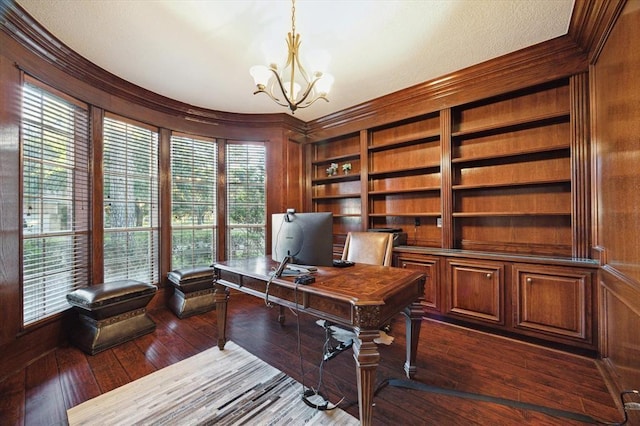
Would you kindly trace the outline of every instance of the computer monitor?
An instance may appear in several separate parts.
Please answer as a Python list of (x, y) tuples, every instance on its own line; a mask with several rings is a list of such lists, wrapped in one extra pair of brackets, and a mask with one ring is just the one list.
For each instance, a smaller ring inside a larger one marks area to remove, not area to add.
[(332, 266), (333, 256), (333, 214), (329, 212), (316, 212), (314, 213), (278, 213), (272, 215), (272, 259), (280, 263), (287, 255), (292, 257), (291, 263), (316, 266)]

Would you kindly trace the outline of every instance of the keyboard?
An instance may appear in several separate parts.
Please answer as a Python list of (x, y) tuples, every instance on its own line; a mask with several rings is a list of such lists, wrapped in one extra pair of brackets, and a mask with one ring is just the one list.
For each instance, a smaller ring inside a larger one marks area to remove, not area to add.
[(309, 273), (316, 272), (317, 268), (314, 266), (309, 265), (291, 264), (287, 264), (286, 269), (304, 273)]

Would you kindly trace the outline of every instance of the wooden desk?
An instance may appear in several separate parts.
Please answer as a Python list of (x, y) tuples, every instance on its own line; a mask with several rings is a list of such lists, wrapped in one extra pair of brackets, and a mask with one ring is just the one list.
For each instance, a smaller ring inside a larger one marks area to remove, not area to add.
[[(269, 284), (268, 297), (269, 302), (294, 309), (353, 329), (357, 336), (353, 346), (356, 363), (360, 421), (362, 425), (371, 425), (372, 408), (377, 366), (380, 358), (374, 339), (379, 336), (379, 329), (399, 312), (403, 312), (406, 318), (407, 359), (403, 368), (410, 379), (416, 372), (415, 361), (423, 310), (418, 301), (423, 294), (425, 275), (406, 269), (358, 264), (348, 268), (320, 267), (315, 275), (316, 282), (309, 285), (296, 285), (291, 277), (276, 278)], [(215, 264), (215, 287), (214, 298), (216, 303), (218, 326), (218, 346), (222, 350), (226, 342), (227, 303), (229, 287), (264, 299), (271, 271), (277, 264), (266, 256), (252, 259), (229, 261)]]

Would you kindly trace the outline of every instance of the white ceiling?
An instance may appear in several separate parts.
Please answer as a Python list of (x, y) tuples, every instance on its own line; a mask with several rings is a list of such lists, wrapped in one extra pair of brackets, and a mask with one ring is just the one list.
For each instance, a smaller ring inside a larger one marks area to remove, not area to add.
[[(252, 65), (280, 62), (286, 57), (286, 35), (291, 29), (291, 2), (283, 0), (16, 0), (22, 7), (56, 37), (89, 61), (130, 82), (159, 94), (191, 105), (215, 110), (243, 113), (267, 113), (288, 112), (263, 94), (253, 95), (254, 85), (248, 70)], [(295, 117), (308, 121), (567, 33), (574, 0), (297, 0), (296, 5), (296, 32), (301, 35), (301, 60), (329, 55), (327, 70), (336, 77), (328, 102), (319, 101), (307, 109), (296, 111)]]

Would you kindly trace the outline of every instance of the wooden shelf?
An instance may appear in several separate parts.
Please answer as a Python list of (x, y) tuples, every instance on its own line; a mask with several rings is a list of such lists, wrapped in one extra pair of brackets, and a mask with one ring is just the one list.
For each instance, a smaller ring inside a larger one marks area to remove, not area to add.
[(406, 175), (424, 173), (430, 171), (435, 172), (439, 171), (440, 167), (440, 162), (437, 163), (425, 164), (418, 167), (412, 167), (408, 168), (396, 169), (374, 171), (370, 171), (368, 175), (369, 178), (382, 179), (388, 177), (402, 175)]
[(451, 214), (455, 218), (459, 218), (494, 217), (509, 217), (532, 216), (569, 216), (572, 214), (569, 212), (455, 212)]
[(453, 158), (451, 162), (454, 164), (472, 163), (486, 161), (494, 161), (500, 159), (516, 158), (523, 156), (528, 156), (538, 154), (544, 154), (568, 150), (571, 148), (568, 142), (566, 144), (555, 146), (544, 147), (533, 149), (524, 149), (508, 153), (495, 155), (495, 154), (480, 155), (471, 157), (463, 157)]
[(467, 138), (484, 136), (498, 133), (502, 133), (553, 124), (570, 121), (570, 111), (568, 109), (561, 111), (540, 115), (533, 117), (527, 117), (506, 122), (481, 126), (461, 131), (452, 132), (452, 138), (468, 137)]
[(413, 213), (372, 213), (368, 215), (371, 217), (440, 217), (442, 213), (438, 212), (415, 212)]
[(367, 148), (369, 152), (373, 152), (380, 151), (397, 148), (405, 146), (413, 145), (428, 142), (435, 142), (439, 140), (440, 136), (439, 131), (437, 132), (431, 132), (424, 135), (417, 139), (413, 136), (404, 138), (400, 138), (376, 145), (371, 145)]
[(385, 190), (369, 191), (369, 196), (379, 196), (399, 194), (416, 193), (425, 192), (440, 191), (440, 186), (433, 186), (431, 187), (426, 187), (406, 188), (394, 190)]
[(360, 198), (362, 194), (358, 193), (346, 193), (344, 194), (327, 195), (321, 196), (314, 196), (313, 195), (312, 200), (330, 200), (334, 199), (355, 198)]
[(312, 161), (312, 165), (321, 165), (326, 164), (337, 163), (357, 159), (360, 157), (359, 153), (351, 153), (342, 155), (325, 158), (317, 159)]
[(492, 183), (469, 185), (453, 185), (452, 188), (454, 190), (466, 190), (483, 189), (511, 187), (528, 186), (544, 186), (556, 184), (570, 184), (572, 180), (568, 179), (552, 179), (548, 180), (537, 180), (516, 182), (508, 183)]
[(355, 181), (360, 179), (360, 173), (351, 173), (349, 174), (344, 174), (340, 175), (340, 174), (334, 176), (330, 176), (319, 178), (315, 178), (312, 180), (312, 184), (322, 184), (338, 182), (342, 182)]

